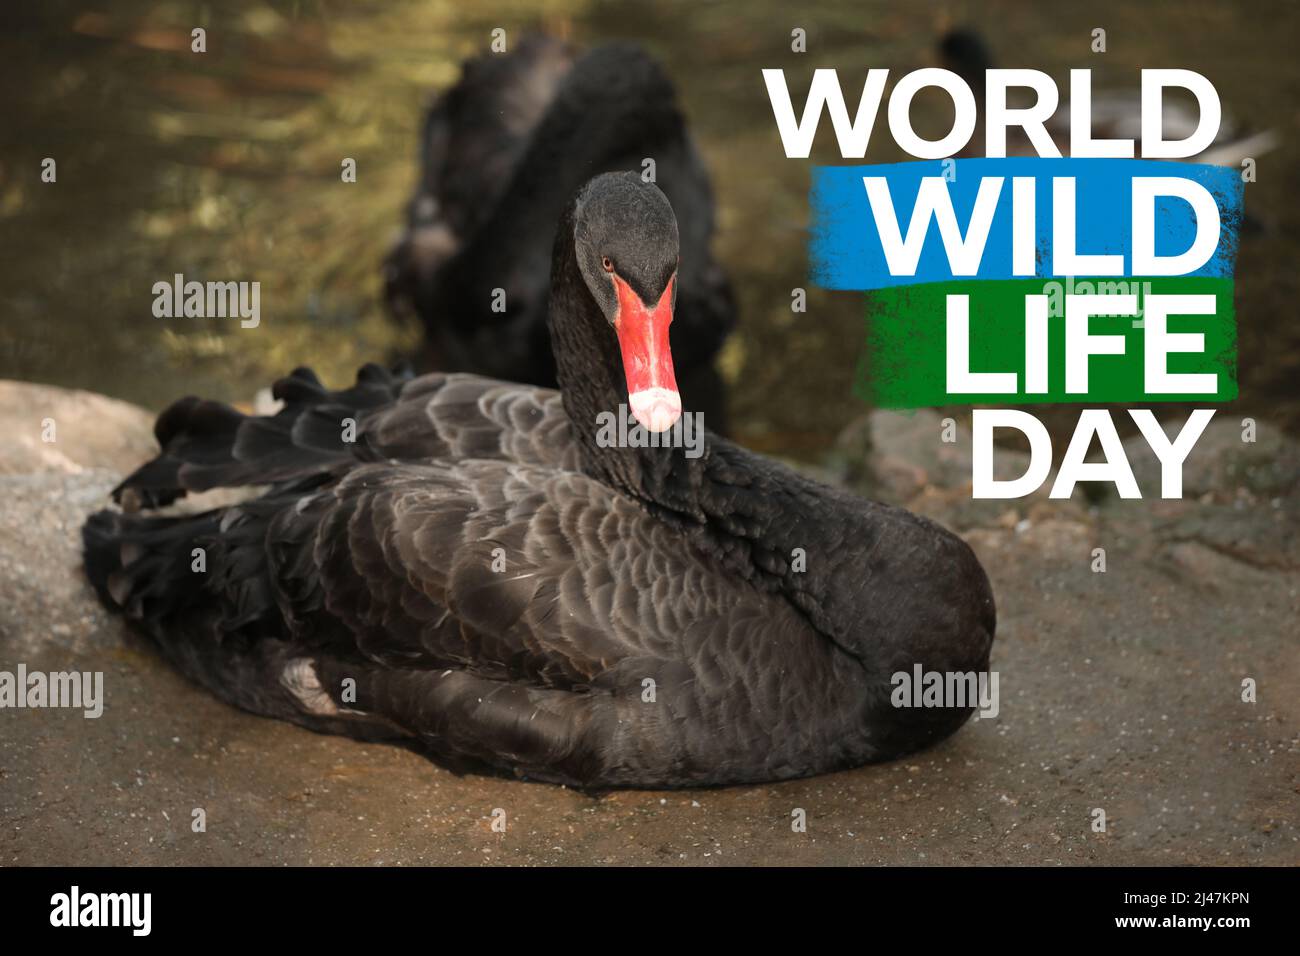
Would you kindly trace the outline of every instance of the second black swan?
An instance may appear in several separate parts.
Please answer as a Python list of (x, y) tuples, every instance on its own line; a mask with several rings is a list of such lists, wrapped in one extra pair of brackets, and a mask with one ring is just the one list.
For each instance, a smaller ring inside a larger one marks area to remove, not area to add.
[(420, 364), (430, 370), (462, 371), (553, 387), (556, 377), (546, 318), (554, 227), (576, 189), (600, 172), (643, 169), (645, 159), (654, 159), (656, 180), (678, 212), (682, 258), (672, 342), (681, 392), (714, 430), (725, 430), (725, 400), (713, 359), (735, 323), (735, 304), (727, 276), (710, 251), (715, 216), (708, 173), (691, 138), (673, 86), (663, 68), (639, 46), (629, 43), (605, 44), (581, 55), (559, 40), (534, 35), (508, 53), (483, 55), (466, 63), (461, 80), (431, 103), (421, 136), (420, 180), (409, 206), (406, 230), (385, 261), (386, 300), (392, 313), (418, 318), (426, 339)]
[[(899, 756), (941, 740), (969, 718), (968, 707), (900, 708), (891, 704), (892, 674), (986, 670), (995, 628), (994, 602), (984, 571), (965, 542), (927, 519), (833, 489), (711, 434), (698, 458), (679, 447), (622, 447), (598, 439), (597, 417), (627, 404), (647, 427), (663, 430), (681, 411), (667, 339), (679, 277), (678, 224), (662, 192), (631, 174), (605, 174), (586, 184), (564, 212), (554, 244), (550, 314), (560, 392), (453, 373), (400, 381), (374, 365), (360, 371), (355, 387), (331, 393), (306, 369), (276, 383), (284, 408), (272, 417), (250, 417), (222, 404), (186, 397), (161, 414), (156, 429), (162, 452), (124, 481), (114, 496), (134, 508), (162, 506), (189, 492), (224, 486), (270, 486), (244, 503), (196, 515), (164, 517), (101, 511), (84, 528), (86, 571), (103, 599), (141, 627), (176, 668), (233, 705), (325, 732), (406, 742), (459, 769), (490, 769), (588, 788), (720, 785), (794, 778)], [(203, 572), (193, 570), (195, 548), (207, 556)]]

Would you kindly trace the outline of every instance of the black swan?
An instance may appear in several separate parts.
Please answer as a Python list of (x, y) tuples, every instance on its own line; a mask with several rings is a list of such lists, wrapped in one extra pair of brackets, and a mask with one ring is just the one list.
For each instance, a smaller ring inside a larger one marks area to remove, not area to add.
[[(598, 172), (641, 169), (646, 157), (655, 161), (657, 183), (678, 212), (682, 262), (672, 343), (681, 392), (716, 432), (725, 429), (723, 386), (712, 362), (736, 318), (729, 280), (709, 251), (714, 222), (710, 178), (688, 133), (672, 84), (659, 64), (637, 45), (622, 43), (600, 46), (578, 58), (569, 46), (549, 37), (529, 37), (507, 54), (486, 54), (465, 64), (462, 79), (429, 107), (422, 138), (420, 180), (407, 212), (407, 228), (385, 261), (385, 295), (392, 313), (417, 318), (426, 333), (421, 365), (429, 369), (464, 371), (553, 388), (556, 379), (546, 319), (553, 229), (575, 191)], [(505, 291), (504, 304), (493, 297), (497, 288)]]
[(970, 708), (894, 708), (891, 674), (986, 670), (995, 627), (994, 603), (984, 571), (964, 541), (926, 519), (827, 487), (711, 434), (696, 458), (687, 447), (623, 447), (599, 439), (598, 416), (630, 402), (638, 419), (662, 430), (679, 414), (667, 341), (679, 267), (676, 219), (662, 192), (632, 174), (604, 174), (586, 184), (563, 215), (555, 241), (550, 314), (561, 392), (441, 372), (401, 382), (373, 364), (345, 391), (329, 392), (303, 368), (274, 386), (285, 407), (272, 417), (247, 417), (226, 405), (186, 397), (162, 413), (155, 429), (162, 451), (113, 492), (128, 509), (166, 505), (189, 491), (247, 484), (270, 488), (242, 503), (196, 515), (154, 518), (101, 510), (84, 527), (86, 571), (104, 601), (139, 623), (173, 665), (235, 706), (323, 731), (370, 739), (403, 739), (457, 769), (493, 769), (589, 789), (718, 785), (792, 778), (894, 757), (938, 741), (966, 721)]

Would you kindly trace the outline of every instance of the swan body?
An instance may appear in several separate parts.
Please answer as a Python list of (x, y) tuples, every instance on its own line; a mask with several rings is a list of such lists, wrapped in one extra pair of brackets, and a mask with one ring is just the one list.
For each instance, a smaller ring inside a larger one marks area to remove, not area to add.
[[(178, 518), (100, 511), (85, 526), (86, 569), (102, 598), (141, 627), (176, 667), (233, 705), (326, 732), (407, 742), (455, 768), (495, 770), (587, 788), (700, 786), (786, 779), (898, 756), (942, 739), (968, 718), (970, 707), (909, 709), (892, 706), (891, 675), (914, 670), (964, 672), (986, 670), (996, 621), (988, 579), (966, 543), (926, 519), (816, 483), (710, 433), (698, 458), (672, 447), (613, 447), (595, 440), (596, 418), (642, 386), (674, 391), (673, 369), (665, 340), (678, 268), (676, 223), (663, 194), (631, 173), (592, 179), (566, 210), (555, 239), (550, 313), (561, 391), (458, 373), (404, 379), (368, 365), (350, 390), (329, 391), (306, 369), (274, 386), (283, 408), (271, 417), (246, 416), (221, 404), (184, 398), (161, 415), (156, 430), (162, 451), (114, 491), (129, 508), (163, 507), (188, 492), (224, 486), (270, 486), (260, 496), (227, 508)], [(356, 421), (355, 442), (341, 440), (340, 421)], [(192, 572), (193, 549), (205, 549), (206, 572)]]

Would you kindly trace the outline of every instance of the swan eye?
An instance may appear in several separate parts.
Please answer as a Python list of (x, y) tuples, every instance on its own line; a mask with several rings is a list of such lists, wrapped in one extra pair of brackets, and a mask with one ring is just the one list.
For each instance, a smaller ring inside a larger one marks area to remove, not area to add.
[(607, 256), (603, 256), (601, 261), (602, 267), (607, 273), (612, 273), (614, 270), (614, 266), (611, 259)]

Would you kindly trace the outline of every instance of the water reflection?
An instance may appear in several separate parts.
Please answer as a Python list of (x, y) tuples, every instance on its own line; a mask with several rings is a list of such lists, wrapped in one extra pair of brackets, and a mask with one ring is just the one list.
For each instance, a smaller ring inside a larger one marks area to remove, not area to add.
[[(491, 29), (547, 30), (585, 45), (611, 37), (636, 37), (666, 62), (713, 174), (719, 203), (719, 254), (733, 272), (742, 324), (721, 358), (738, 435), (754, 446), (796, 455), (814, 455), (863, 406), (849, 393), (861, 335), (861, 297), (810, 290), (806, 314), (790, 311), (791, 290), (804, 284), (807, 163), (783, 158), (758, 72), (763, 66), (836, 66), (848, 77), (872, 64), (905, 70), (930, 63), (930, 44), (945, 22), (974, 15), (975, 5), (822, 2), (802, 7), (796, 17), (775, 3), (421, 2), (335, 3), (238, 0), (212, 4), (137, 1), (94, 5), (59, 2), (25, 5), (10, 12), (0, 62), (9, 101), (0, 182), (0, 214), (6, 239), (0, 274), (0, 375), (84, 387), (155, 406), (188, 391), (239, 401), (297, 364), (313, 364), (327, 381), (347, 382), (357, 364), (411, 347), (416, 330), (396, 328), (382, 313), (379, 262), (397, 232), (415, 176), (416, 137), (430, 91), (454, 81), (461, 60), (486, 46)], [(985, 20), (1006, 66), (1044, 66), (1061, 79), (1070, 66), (1087, 65), (1129, 83), (1142, 65), (1189, 66), (1208, 72), (1235, 113), (1255, 125), (1293, 124), (1246, 197), (1263, 230), (1243, 243), (1238, 289), (1243, 406), (1299, 424), (1300, 323), (1275, 321), (1295, 315), (1297, 206), (1287, 195), (1297, 161), (1293, 103), (1297, 72), (1289, 46), (1297, 17), (1290, 5), (1257, 5), (1248, 19), (1197, 5), (1101, 3), (1064, 11), (1017, 3), (993, 4)], [(263, 321), (255, 331), (223, 319), (156, 319), (150, 288), (177, 273), (193, 278), (261, 282)], [(1085, 38), (1097, 21), (1109, 27), (1113, 45), (1103, 64), (1089, 59)], [(808, 30), (808, 54), (790, 53), (789, 30), (798, 25)], [(900, 158), (880, 133), (869, 156), (880, 163)], [(37, 173), (45, 156), (57, 161), (57, 184), (41, 184)], [(191, 53), (191, 29), (207, 29), (207, 53)], [(356, 159), (358, 183), (341, 182), (342, 159)], [(923, 122), (943, 123), (941, 108)]]

